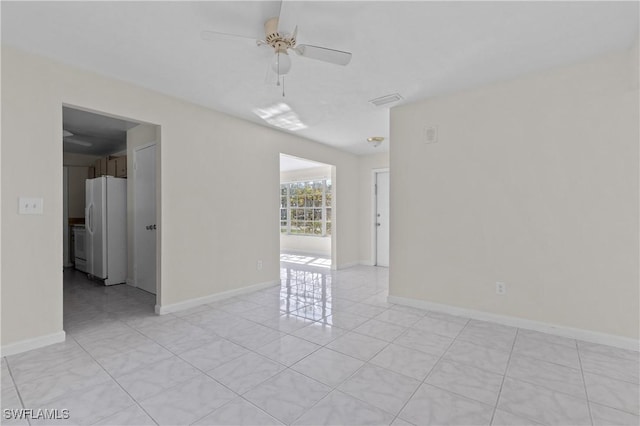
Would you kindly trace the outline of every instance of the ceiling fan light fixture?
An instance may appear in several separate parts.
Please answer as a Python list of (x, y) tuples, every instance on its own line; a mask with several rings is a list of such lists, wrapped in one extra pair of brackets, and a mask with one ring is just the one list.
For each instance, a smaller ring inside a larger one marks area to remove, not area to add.
[(384, 137), (376, 136), (375, 137), (371, 137), (367, 138), (367, 141), (372, 144), (374, 148), (379, 146), (384, 140)]
[(285, 50), (278, 50), (274, 55), (271, 65), (272, 70), (278, 75), (286, 75), (290, 71), (291, 67), (291, 60), (289, 56)]

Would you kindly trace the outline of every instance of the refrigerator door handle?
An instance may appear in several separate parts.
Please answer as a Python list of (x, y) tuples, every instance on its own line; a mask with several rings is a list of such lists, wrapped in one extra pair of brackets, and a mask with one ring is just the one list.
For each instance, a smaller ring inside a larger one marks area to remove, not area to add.
[(93, 227), (93, 204), (91, 203), (88, 208), (87, 211), (87, 220), (88, 230), (92, 235), (94, 230)]

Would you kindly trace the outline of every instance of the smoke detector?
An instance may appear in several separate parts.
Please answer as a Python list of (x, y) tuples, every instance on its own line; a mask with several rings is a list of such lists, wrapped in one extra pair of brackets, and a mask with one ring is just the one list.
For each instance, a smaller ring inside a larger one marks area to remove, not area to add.
[(367, 138), (367, 140), (374, 148), (379, 146), (384, 140), (384, 137), (376, 136), (375, 137), (371, 137)]

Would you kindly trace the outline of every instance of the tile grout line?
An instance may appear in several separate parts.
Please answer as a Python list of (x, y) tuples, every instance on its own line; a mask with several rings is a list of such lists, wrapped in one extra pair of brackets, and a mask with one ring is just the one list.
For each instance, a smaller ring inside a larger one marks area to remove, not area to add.
[[(21, 394), (17, 384), (13, 376), (13, 374), (11, 370), (10, 363), (7, 357), (4, 357), (7, 368), (8, 371), (12, 381), (14, 389), (16, 390), (16, 394), (17, 394), (21, 405), (23, 409), (26, 408)], [(27, 423), (27, 424), (31, 425), (30, 419), (26, 419)]]
[[(88, 352), (86, 348), (79, 343), (72, 335), (71, 337), (93, 361), (100, 366), (100, 367), (112, 380), (119, 387), (128, 395), (141, 410), (145, 412), (150, 419), (158, 426), (158, 423), (140, 404), (122, 385), (118, 382), (116, 378), (111, 375), (104, 367), (101, 363), (96, 360), (91, 353)], [(95, 424), (101, 421), (113, 417), (118, 413), (112, 413), (104, 417), (91, 424)]]
[(585, 396), (590, 419), (592, 426), (594, 423), (593, 416), (591, 408), (591, 403), (589, 398), (589, 394), (587, 388), (586, 381), (584, 375), (584, 369), (583, 371), (581, 356), (579, 347), (577, 342), (576, 340), (575, 345), (578, 356), (578, 360), (579, 362), (581, 375), (583, 383)]
[[(217, 380), (198, 367), (181, 357), (179, 353), (176, 353), (160, 343), (156, 340), (148, 336), (141, 331), (134, 327), (129, 324), (124, 323), (129, 327), (143, 336), (149, 339), (159, 346), (166, 350), (170, 353), (175, 357), (186, 363), (192, 367), (199, 371), (207, 377), (219, 384), (237, 396), (223, 404), (219, 407), (217, 407), (200, 418), (196, 419), (192, 424), (208, 416), (223, 406), (227, 404), (238, 397), (242, 397), (242, 395), (236, 392), (232, 389)], [(115, 377), (112, 376), (107, 372), (112, 378), (136, 403), (157, 425), (159, 424), (141, 405), (139, 401), (127, 392), (120, 384)], [(156, 393), (147, 397), (150, 398), (177, 387), (193, 379), (191, 378), (177, 383)], [(231, 343), (236, 344), (241, 347), (247, 350), (252, 350), (221, 336), (210, 330), (198, 327), (209, 333), (211, 333)], [(226, 362), (230, 362), (242, 356), (241, 355)], [(96, 363), (98, 363), (104, 370), (104, 368), (98, 361), (94, 359)], [(243, 399), (250, 403), (252, 403), (244, 398)], [(207, 345), (205, 344), (198, 347), (201, 347)], [(212, 308), (213, 311), (217, 308)], [(87, 351), (86, 350), (83, 346), (83, 350)], [(258, 409), (263, 410), (256, 406)], [(182, 319), (177, 317), (175, 318)], [(227, 363), (223, 363), (222, 365)], [(129, 374), (129, 372), (125, 374)], [(108, 418), (112, 416), (108, 416)]]
[(501, 384), (497, 396), (492, 415), (489, 424), (493, 424), (494, 419), (501, 396), (504, 384), (504, 382), (506, 379), (514, 349), (518, 336), (520, 328), (516, 328), (516, 334), (514, 337), (509, 355), (506, 366), (504, 372)]
[(434, 369), (438, 366), (440, 362), (444, 357), (457, 339), (459, 335), (469, 322), (468, 318), (465, 324), (451, 341), (447, 347), (427, 374), (406, 401), (395, 416), (392, 423), (399, 418), (400, 414), (422, 386), (427, 383), (425, 382), (430, 376)]
[[(309, 407), (304, 410), (299, 416), (294, 419), (291, 423), (293, 423), (306, 414), (310, 410), (318, 404), (334, 391), (339, 391), (362, 402), (366, 404), (371, 405), (371, 404), (358, 398), (346, 393), (339, 390), (338, 387), (350, 379), (369, 363), (369, 361), (382, 351), (392, 343), (381, 339), (377, 339), (387, 343), (387, 344), (379, 350), (372, 356), (366, 362), (360, 359), (348, 354), (346, 354), (337, 350), (326, 347), (331, 343), (344, 335), (330, 341), (323, 345), (319, 345), (319, 348), (307, 355), (290, 366), (285, 365), (286, 369), (282, 371), (290, 370), (295, 373), (300, 374), (325, 386), (329, 386), (331, 390), (325, 395)], [(337, 353), (346, 356), (353, 358), (360, 361), (364, 362), (364, 364), (337, 385), (336, 386), (332, 386), (322, 382), (319, 380), (291, 368), (294, 365), (309, 357), (309, 356), (323, 348)], [(353, 329), (342, 329), (346, 331), (345, 335), (352, 332), (365, 337), (370, 337), (357, 332)], [(265, 380), (266, 381), (272, 378), (270, 378)], [(281, 372), (276, 374), (281, 374)], [(313, 342), (311, 343), (318, 344)]]
[[(307, 375), (302, 372), (294, 370), (290, 367), (286, 368), (292, 371), (331, 388), (329, 392), (305, 410), (290, 423), (291, 424), (295, 422), (318, 404), (334, 391), (337, 390), (339, 391), (338, 387), (351, 378), (365, 366), (370, 362), (364, 360), (364, 364), (336, 386), (331, 386)], [(362, 360), (351, 355), (342, 353), (342, 352), (326, 347), (328, 345), (333, 342), (333, 340), (322, 346), (312, 353), (314, 353), (323, 348), (333, 351), (342, 355), (347, 356), (362, 361)], [(387, 345), (382, 348), (372, 356), (369, 360), (376, 356), (376, 355), (389, 346), (390, 342), (387, 342)], [(311, 353), (295, 363), (302, 361), (311, 355), (313, 354)], [(360, 335), (363, 335), (351, 329), (345, 333), (353, 332)], [(372, 405), (367, 402), (354, 397), (354, 398), (370, 405)]]

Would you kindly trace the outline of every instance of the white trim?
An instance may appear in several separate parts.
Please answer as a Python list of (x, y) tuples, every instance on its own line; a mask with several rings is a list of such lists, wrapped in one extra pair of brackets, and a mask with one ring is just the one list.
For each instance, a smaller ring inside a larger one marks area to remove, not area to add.
[(360, 265), (367, 266), (376, 266), (373, 261), (369, 260), (361, 260), (357, 263)]
[[(321, 253), (316, 253), (307, 251), (299, 250), (287, 250), (289, 249), (282, 251), (281, 250), (280, 255), (287, 255), (287, 254), (313, 257), (331, 260), (331, 259), (327, 254)], [(329, 237), (318, 237), (321, 238), (331, 238)]]
[(64, 331), (60, 331), (55, 333), (28, 339), (2, 346), (0, 352), (3, 357), (17, 354), (25, 352), (65, 341), (66, 335)]
[(126, 284), (131, 286), (133, 287), (137, 287), (135, 283), (135, 280), (132, 278), (127, 278), (126, 280)]
[[(282, 255), (292, 254), (293, 255), (299, 255), (314, 256), (322, 258), (330, 259), (326, 254), (322, 254), (301, 250), (292, 250), (286, 249), (288, 250), (283, 250), (279, 253)], [(318, 238), (331, 238), (329, 237), (315, 237)]]
[(348, 262), (337, 265), (336, 270), (341, 270), (350, 268), (356, 266), (360, 265), (360, 262), (358, 261), (354, 261), (356, 262)]
[(437, 311), (484, 321), (489, 321), (509, 326), (532, 330), (564, 337), (637, 351), (639, 350), (640, 341), (635, 339), (588, 330), (569, 327), (505, 315), (496, 314), (426, 301), (395, 296), (388, 296), (386, 300), (390, 303), (413, 307), (421, 309)]
[(371, 228), (371, 255), (370, 266), (377, 266), (377, 229), (376, 225), (377, 221), (377, 194), (376, 192), (377, 176), (378, 173), (390, 173), (390, 168), (382, 168), (372, 169), (371, 198), (371, 221), (372, 219)]
[(206, 296), (190, 299), (180, 302), (163, 306), (159, 305), (155, 305), (155, 310), (156, 314), (161, 315), (182, 311), (188, 309), (205, 304), (214, 302), (220, 300), (230, 298), (239, 295), (248, 293), (272, 287), (280, 284), (280, 280), (274, 280), (244, 287), (239, 289), (230, 290)]

